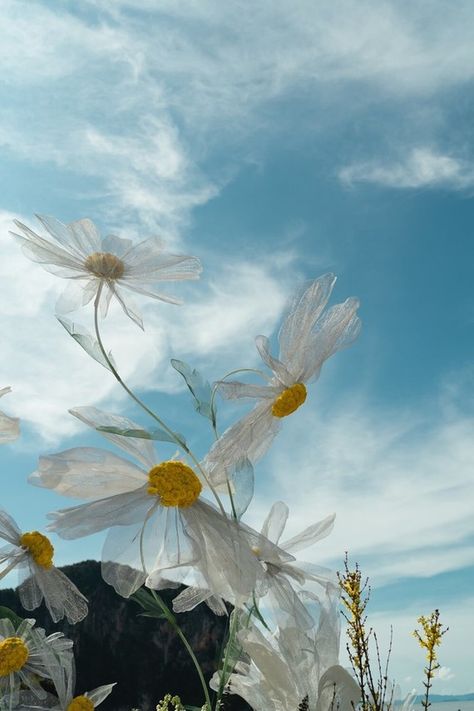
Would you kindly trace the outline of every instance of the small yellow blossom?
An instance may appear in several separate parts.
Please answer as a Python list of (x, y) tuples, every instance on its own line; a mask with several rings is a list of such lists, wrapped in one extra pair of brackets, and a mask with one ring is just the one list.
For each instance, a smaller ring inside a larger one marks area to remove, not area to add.
[(53, 562), (54, 548), (49, 539), (44, 535), (37, 531), (23, 533), (20, 537), (20, 545), (24, 548), (28, 550), (36, 564), (46, 569), (51, 569)]
[(0, 642), (0, 677), (4, 677), (23, 668), (27, 661), (29, 656), (28, 648), (24, 641), (19, 637), (9, 637)]
[(190, 506), (196, 502), (201, 492), (202, 488), (201, 482), (192, 469), (182, 462), (176, 461), (165, 461), (151, 469), (148, 474), (149, 480), (148, 493), (151, 495), (158, 495), (160, 498), (160, 503), (166, 507), (186, 507)]

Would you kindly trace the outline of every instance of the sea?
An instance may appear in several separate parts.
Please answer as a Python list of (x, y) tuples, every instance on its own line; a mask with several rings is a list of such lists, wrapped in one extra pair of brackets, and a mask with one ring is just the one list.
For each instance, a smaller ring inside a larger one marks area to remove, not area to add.
[[(430, 711), (474, 711), (474, 700), (463, 700), (459, 701), (453, 701), (437, 702), (433, 702), (430, 707)], [(422, 709), (421, 704), (416, 704), (415, 708), (416, 707)]]

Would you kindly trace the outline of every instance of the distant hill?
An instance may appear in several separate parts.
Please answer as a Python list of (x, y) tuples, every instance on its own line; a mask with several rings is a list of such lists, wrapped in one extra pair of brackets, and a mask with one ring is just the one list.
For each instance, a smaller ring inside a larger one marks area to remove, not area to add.
[[(89, 615), (80, 623), (71, 626), (66, 620), (54, 625), (44, 605), (33, 612), (27, 612), (22, 608), (17, 593), (11, 589), (0, 590), (0, 605), (7, 606), (23, 617), (35, 617), (38, 625), (50, 632), (61, 631), (74, 642), (77, 671), (76, 693), (81, 693), (107, 683), (118, 682), (112, 694), (100, 707), (101, 711), (129, 711), (134, 707), (144, 711), (154, 711), (158, 702), (166, 693), (179, 694), (185, 704), (200, 704), (204, 701), (196, 672), (182, 643), (165, 620), (140, 617), (141, 608), (132, 601), (121, 598), (101, 577), (100, 562), (86, 561), (61, 568), (89, 600)], [(203, 604), (193, 611), (179, 616), (181, 626), (199, 660), (207, 679), (213, 674), (227, 622), (227, 617), (217, 617)], [(232, 711), (248, 708), (239, 697), (232, 697)], [(178, 591), (162, 591), (162, 596), (168, 604)]]
[[(474, 692), (466, 694), (458, 695), (448, 695), (434, 694), (430, 694), (430, 699), (432, 703), (449, 702), (453, 702), (474, 701)], [(420, 695), (416, 697), (416, 701), (420, 701), (425, 695)]]

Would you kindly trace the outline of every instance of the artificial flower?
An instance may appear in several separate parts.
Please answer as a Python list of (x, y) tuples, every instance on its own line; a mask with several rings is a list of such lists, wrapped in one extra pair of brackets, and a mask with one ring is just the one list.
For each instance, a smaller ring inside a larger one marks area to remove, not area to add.
[(0, 572), (0, 579), (16, 568), (20, 574), (20, 584), (18, 590), (21, 602), (24, 608), (30, 611), (38, 607), (44, 599), (47, 608), (54, 622), (60, 621), (65, 615), (71, 624), (75, 624), (84, 618), (88, 611), (87, 600), (65, 574), (53, 565), (54, 547), (46, 536), (37, 531), (22, 533), (13, 519), (5, 512), (0, 510), (0, 537), (9, 544), (0, 549), (0, 565), (6, 565)]
[(52, 711), (92, 711), (100, 705), (112, 692), (115, 683), (104, 685), (75, 696), (76, 672), (74, 659), (72, 655), (62, 666), (56, 665), (51, 671), (51, 678), (55, 687), (56, 697), (49, 693), (46, 698), (40, 701), (34, 699), (31, 692), (20, 693), (18, 711), (44, 711), (48, 708)]
[[(235, 666), (234, 671), (226, 681), (231, 693), (241, 696), (256, 711), (286, 711), (303, 707), (311, 711), (330, 711), (333, 707), (343, 711), (351, 711), (358, 703), (361, 691), (352, 676), (338, 664), (339, 620), (336, 596), (328, 596), (322, 601), (317, 630), (309, 632), (294, 626), (280, 627), (275, 635), (266, 636), (254, 625), (243, 624), (237, 636), (245, 655)], [(220, 681), (220, 671), (211, 679), (211, 688), (218, 689)]]
[(324, 311), (337, 278), (332, 274), (327, 274), (312, 282), (303, 292), (296, 297), (283, 321), (278, 337), (280, 346), (279, 359), (271, 355), (269, 340), (264, 336), (256, 336), (256, 347), (262, 359), (272, 373), (266, 385), (248, 384), (237, 381), (222, 381), (217, 383), (222, 396), (229, 399), (246, 398), (257, 401), (254, 409), (231, 427), (215, 442), (204, 462), (217, 485), (223, 465), (231, 466), (245, 455), (253, 463), (265, 453), (278, 431), (282, 419), (294, 412), (305, 402), (307, 394), (306, 384), (317, 379), (324, 361), (337, 351), (351, 344), (360, 332), (360, 322), (356, 314), (359, 304), (357, 299), (351, 298)]
[(157, 238), (151, 238), (134, 245), (130, 240), (111, 235), (102, 238), (94, 223), (86, 218), (65, 225), (53, 217), (37, 216), (41, 223), (49, 234), (50, 240), (38, 235), (19, 221), (14, 222), (23, 234), (12, 233), (21, 244), (26, 255), (52, 273), (72, 281), (72, 286), (58, 303), (58, 311), (62, 313), (76, 309), (99, 297), (102, 315), (106, 316), (112, 295), (116, 298), (126, 314), (143, 329), (143, 324), (140, 316), (131, 302), (123, 293), (122, 288), (169, 303), (181, 303), (175, 298), (157, 291), (157, 283), (164, 281), (174, 281), (198, 278), (201, 271), (201, 263), (196, 257), (170, 254), (164, 251), (161, 241)]
[[(0, 410), (0, 443), (7, 443), (13, 441), (18, 438), (20, 432), (19, 429), (19, 422), (18, 418), (10, 417)], [(5, 387), (0, 390), (0, 398), (11, 391), (10, 387)]]
[[(49, 515), (53, 522), (48, 528), (64, 538), (73, 539), (108, 529), (102, 556), (102, 576), (122, 596), (127, 597), (140, 587), (152, 572), (156, 578), (174, 579), (193, 565), (199, 572), (208, 590), (236, 604), (242, 604), (252, 593), (261, 567), (241, 533), (241, 526), (224, 515), (200, 496), (205, 481), (198, 468), (196, 472), (184, 461), (158, 461), (152, 443), (148, 440), (101, 431), (101, 433), (135, 458), (141, 467), (106, 450), (80, 447), (40, 458), (38, 470), (30, 477), (30, 482), (68, 496), (94, 500)], [(108, 427), (119, 431), (140, 429), (137, 424), (125, 418), (103, 413), (95, 408), (77, 408), (71, 412), (94, 428)]]
[(57, 633), (47, 636), (42, 628), (35, 628), (35, 620), (31, 619), (23, 620), (16, 626), (9, 618), (1, 618), (0, 623), (0, 709), (10, 711), (17, 708), (20, 697), (20, 689), (29, 690), (36, 699), (47, 699), (47, 693), (41, 686), (40, 679), (53, 679), (57, 674), (59, 668), (70, 665), (72, 642), (63, 637), (62, 633)]
[(294, 553), (313, 545), (330, 534), (334, 524), (335, 514), (329, 515), (324, 519), (308, 527), (290, 539), (280, 542), (288, 517), (288, 506), (280, 501), (273, 505), (261, 529), (261, 541), (270, 540), (275, 545), (253, 548), (254, 553), (264, 568), (264, 576), (258, 592), (259, 597), (268, 594), (278, 623), (303, 629), (311, 628), (314, 624), (314, 620), (294, 588), (294, 583), (301, 588), (310, 583), (315, 583), (327, 592), (336, 589), (338, 585), (336, 577), (327, 569), (309, 564), (297, 565), (294, 557)]

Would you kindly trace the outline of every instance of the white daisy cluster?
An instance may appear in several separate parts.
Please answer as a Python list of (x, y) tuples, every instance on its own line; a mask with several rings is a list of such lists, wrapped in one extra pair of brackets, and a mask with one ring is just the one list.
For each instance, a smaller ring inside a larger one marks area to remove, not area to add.
[[(120, 384), (151, 420), (148, 428), (121, 415), (110, 414), (91, 406), (74, 408), (69, 412), (121, 450), (125, 457), (107, 448), (79, 447), (40, 457), (37, 469), (30, 477), (29, 482), (83, 502), (50, 514), (49, 530), (68, 540), (107, 530), (102, 556), (102, 576), (123, 598), (136, 594), (145, 585), (158, 601), (160, 588), (186, 586), (173, 600), (174, 611), (180, 613), (205, 601), (216, 614), (228, 614), (232, 605), (228, 643), (211, 685), (217, 692), (216, 710), (227, 692), (240, 694), (255, 709), (329, 711), (337, 700), (339, 711), (349, 711), (359, 700), (359, 690), (351, 675), (338, 664), (339, 626), (337, 577), (329, 570), (296, 561), (296, 554), (330, 534), (335, 516), (330, 515), (287, 540), (281, 540), (289, 512), (283, 501), (274, 503), (259, 532), (242, 521), (253, 495), (254, 467), (267, 450), (285, 419), (306, 403), (309, 384), (318, 378), (325, 359), (352, 343), (360, 330), (356, 298), (326, 308), (336, 279), (329, 273), (304, 286), (289, 307), (279, 331), (279, 357), (272, 355), (269, 339), (259, 335), (255, 343), (268, 372), (259, 371), (264, 385), (220, 379), (212, 390), (199, 374), (177, 360), (172, 364), (183, 376), (195, 400), (197, 411), (209, 419), (216, 438), (205, 457), (197, 459), (181, 434), (176, 433), (123, 382), (103, 343), (97, 315), (106, 316), (111, 297), (117, 299), (127, 316), (143, 328), (139, 313), (123, 290), (173, 303), (177, 300), (157, 290), (157, 282), (197, 278), (202, 267), (195, 257), (167, 254), (158, 239), (136, 243), (113, 236), (101, 238), (92, 221), (85, 219), (65, 225), (50, 217), (39, 217), (49, 236), (40, 236), (19, 222), (16, 236), (28, 257), (71, 283), (56, 307), (60, 314), (93, 302), (95, 336), (76, 338), (87, 351), (109, 369)], [(22, 533), (8, 514), (0, 512), (0, 535), (8, 545), (0, 551), (0, 577), (16, 567), (20, 572), (20, 599), (27, 610), (35, 609), (43, 599), (55, 621), (65, 616), (74, 624), (88, 614), (85, 598), (53, 563), (53, 547), (47, 536), (37, 531)], [(73, 665), (58, 665), (55, 682), (61, 710), (93, 709), (111, 689), (105, 686), (73, 702)], [(247, 398), (256, 405), (243, 417), (218, 437), (215, 392), (228, 399)], [(170, 442), (180, 451), (171, 457), (159, 456), (153, 441)], [(14, 432), (10, 418), (1, 417), (5, 432)], [(18, 688), (12, 680), (11, 694), (19, 704)], [(2, 654), (0, 646), (0, 685), (2, 681)], [(208, 690), (204, 687), (207, 706), (211, 704)]]

